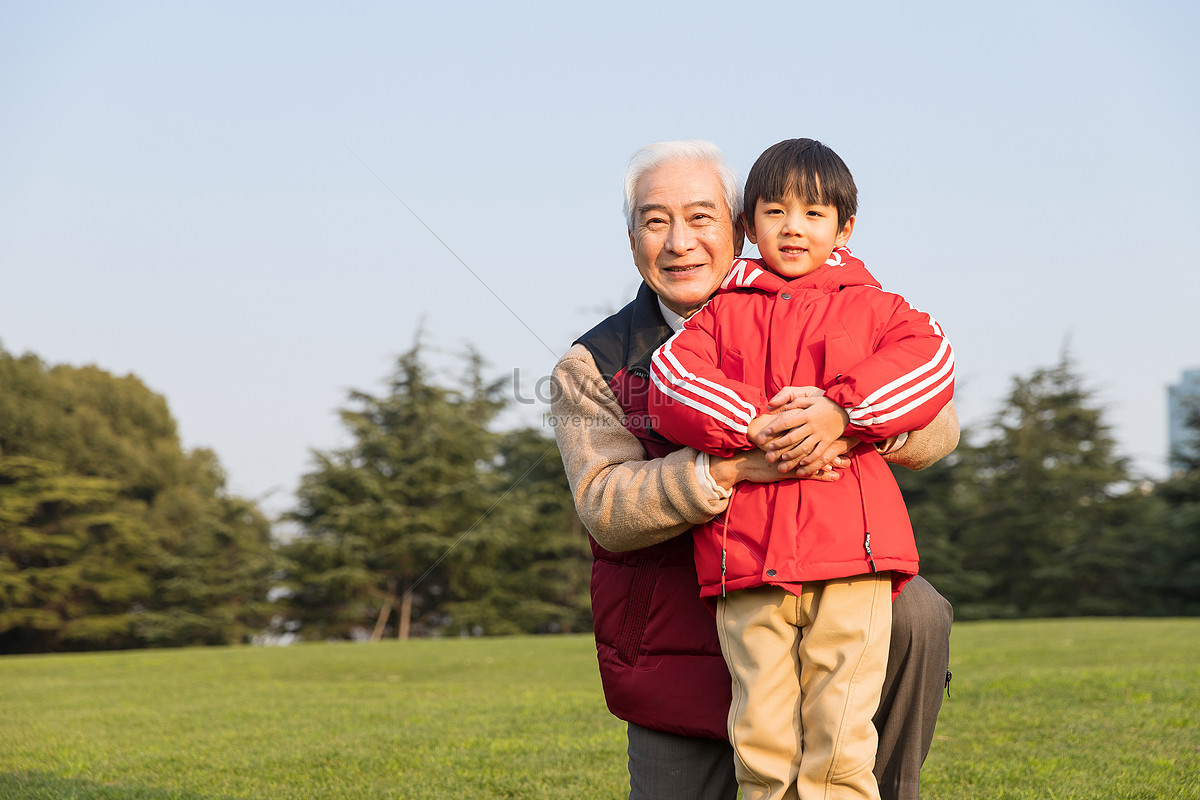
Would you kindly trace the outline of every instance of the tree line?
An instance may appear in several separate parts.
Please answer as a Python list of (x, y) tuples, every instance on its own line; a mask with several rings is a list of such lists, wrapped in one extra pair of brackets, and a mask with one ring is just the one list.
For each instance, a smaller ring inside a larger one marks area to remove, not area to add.
[[(95, 367), (49, 365), (34, 355), (0, 352), (0, 653), (240, 643), (271, 636), (330, 639), (590, 631), (588, 588), (591, 560), (586, 533), (575, 512), (553, 437), (543, 428), (498, 429), (507, 385), (487, 379), (481, 358), (469, 352), (453, 380), (437, 376), (419, 342), (399, 357), (382, 393), (352, 392), (340, 414), (350, 445), (316, 452), (278, 535), (256, 503), (229, 493), (219, 460), (209, 449), (184, 450), (166, 402), (134, 376), (117, 377)], [(924, 575), (955, 605), (957, 618), (1084, 615), (1194, 615), (1200, 613), (1200, 457), (1179, 452), (1172, 476), (1154, 483), (1137, 476), (1117, 448), (1095, 397), (1065, 357), (1058, 364), (1018, 378), (987, 427), (965, 436), (955, 453), (919, 474), (896, 469), (918, 537)], [(1200, 414), (1193, 414), (1191, 429), (1200, 439)]]
[(49, 366), (33, 355), (13, 356), (0, 348), (0, 653), (223, 643), (242, 640), (258, 632), (271, 618), (270, 592), (278, 568), (269, 521), (253, 503), (227, 493), (221, 465), (210, 450), (183, 451), (165, 400), (132, 376), (116, 377), (95, 367)]

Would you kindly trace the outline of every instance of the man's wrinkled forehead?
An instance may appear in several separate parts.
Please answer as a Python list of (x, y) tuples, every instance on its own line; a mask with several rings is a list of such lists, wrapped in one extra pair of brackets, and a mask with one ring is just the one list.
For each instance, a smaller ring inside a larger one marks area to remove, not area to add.
[(643, 174), (637, 183), (635, 214), (642, 219), (646, 213), (664, 213), (671, 210), (705, 210), (719, 217), (728, 217), (729, 211), (720, 174), (712, 165), (704, 162), (681, 159), (665, 163)]

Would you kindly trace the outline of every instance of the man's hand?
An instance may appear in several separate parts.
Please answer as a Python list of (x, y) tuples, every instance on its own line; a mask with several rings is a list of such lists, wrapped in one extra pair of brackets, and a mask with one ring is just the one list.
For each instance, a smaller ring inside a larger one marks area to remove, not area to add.
[(840, 476), (836, 469), (848, 466), (848, 462), (844, 459), (832, 456), (829, 462), (819, 466), (813, 464), (800, 471), (784, 465), (768, 462), (766, 452), (757, 449), (740, 452), (731, 457), (709, 456), (709, 472), (715, 482), (726, 489), (731, 489), (736, 482), (743, 481), (766, 483), (795, 478), (799, 478), (829, 482), (838, 480)]
[(756, 418), (748, 428), (748, 438), (766, 452), (768, 461), (784, 466), (789, 465), (809, 467), (821, 462), (828, 463), (832, 456), (843, 454), (854, 444), (848, 441), (838, 446), (839, 452), (829, 451), (841, 437), (849, 421), (848, 412), (823, 396), (823, 392), (815, 387), (786, 387), (768, 402), (772, 412)]
[[(772, 462), (779, 470), (791, 472), (797, 477), (802, 478), (810, 477), (819, 472), (832, 468), (841, 469), (849, 466), (849, 461), (843, 456), (862, 442), (856, 437), (840, 437), (822, 452), (810, 458), (806, 464), (801, 463), (801, 456), (780, 455), (778, 461)], [(770, 461), (772, 455), (767, 453), (766, 458)]]

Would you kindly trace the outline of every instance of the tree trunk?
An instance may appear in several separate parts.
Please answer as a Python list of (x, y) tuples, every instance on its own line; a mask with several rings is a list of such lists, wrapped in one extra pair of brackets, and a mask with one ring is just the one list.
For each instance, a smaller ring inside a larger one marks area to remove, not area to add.
[(371, 638), (371, 642), (377, 642), (381, 640), (391, 611), (395, 604), (396, 599), (394, 594), (389, 591), (381, 607)]
[(410, 631), (412, 608), (413, 605), (412, 592), (408, 591), (402, 595), (398, 626), (398, 639), (403, 640), (408, 640)]

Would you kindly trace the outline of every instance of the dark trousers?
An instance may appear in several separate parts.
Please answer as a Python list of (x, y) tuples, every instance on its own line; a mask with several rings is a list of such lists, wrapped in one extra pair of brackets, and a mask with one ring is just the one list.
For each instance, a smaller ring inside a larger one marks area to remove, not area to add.
[[(941, 706), (949, 657), (949, 636), (953, 613), (951, 606), (928, 582), (918, 576), (908, 583), (892, 605), (893, 622), (888, 664), (875, 724), (880, 737), (875, 769), (882, 800), (918, 800), (920, 769), (928, 753)], [(732, 750), (727, 742), (669, 734), (630, 724), (628, 732), (630, 800), (734, 800), (737, 793)]]

